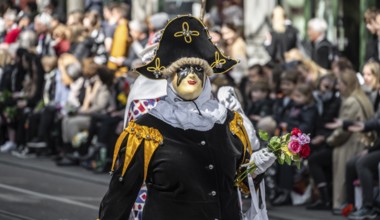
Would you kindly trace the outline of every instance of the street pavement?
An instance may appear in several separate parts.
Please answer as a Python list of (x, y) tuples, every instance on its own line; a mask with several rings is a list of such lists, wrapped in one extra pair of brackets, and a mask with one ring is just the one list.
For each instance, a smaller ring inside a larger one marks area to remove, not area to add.
[(99, 202), (106, 191), (109, 179), (109, 175), (96, 175), (83, 169), (76, 167), (57, 167), (49, 158), (19, 159), (9, 155), (0, 154), (0, 219), (3, 220), (92, 220), (96, 219)]
[[(47, 158), (20, 159), (7, 154), (0, 154), (0, 220), (96, 220), (99, 203), (107, 188), (110, 176), (106, 174), (95, 174), (89, 171), (79, 167), (59, 167), (55, 165), (53, 161)], [(269, 220), (342, 220), (346, 218), (334, 216), (329, 212), (325, 211), (309, 211), (301, 206), (287, 206), (283, 207), (268, 207)]]

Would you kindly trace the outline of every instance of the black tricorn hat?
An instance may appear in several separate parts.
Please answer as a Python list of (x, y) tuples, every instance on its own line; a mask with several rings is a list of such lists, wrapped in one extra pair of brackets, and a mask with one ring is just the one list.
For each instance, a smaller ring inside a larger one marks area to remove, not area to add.
[(166, 71), (163, 71), (176, 61), (182, 58), (198, 58), (207, 61), (214, 73), (220, 74), (228, 71), (234, 67), (239, 61), (226, 56), (220, 51), (218, 47), (211, 42), (211, 38), (209, 34), (208, 29), (201, 20), (190, 15), (182, 15), (170, 20), (164, 29), (155, 54), (151, 61), (142, 66), (138, 67), (134, 71), (152, 79), (163, 79)]

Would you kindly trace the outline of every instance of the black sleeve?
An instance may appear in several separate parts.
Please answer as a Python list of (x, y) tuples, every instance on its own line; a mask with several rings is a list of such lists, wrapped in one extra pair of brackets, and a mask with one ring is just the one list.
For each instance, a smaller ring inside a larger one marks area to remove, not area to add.
[(348, 126), (349, 127), (355, 123), (353, 121), (345, 120), (344, 119), (343, 124), (342, 126), (343, 130), (347, 131), (348, 130)]
[(314, 107), (309, 107), (309, 108), (302, 111), (301, 116), (301, 120), (299, 126), (299, 128), (302, 132), (306, 134), (310, 134), (313, 136), (315, 132), (315, 122), (317, 118), (318, 114), (316, 107), (312, 106)]
[[(143, 147), (140, 145), (126, 172), (122, 181), (119, 180), (122, 170), (122, 165), (117, 169), (113, 175), (110, 183), (109, 188), (102, 201), (100, 205), (99, 216), (100, 220), (123, 220), (128, 219), (131, 211), (143, 182), (144, 170), (144, 156)], [(120, 155), (122, 159), (120, 164), (124, 164), (124, 158), (125, 154), (121, 153)]]
[(380, 119), (378, 118), (374, 118), (376, 119), (372, 119), (365, 122), (365, 126), (363, 132), (374, 131), (379, 131), (380, 129)]
[(27, 106), (30, 107), (35, 107), (40, 101), (42, 99), (44, 86), (44, 73), (40, 61), (35, 60), (33, 64), (35, 67), (34, 74), (35, 74), (37, 78), (32, 82), (36, 84), (36, 86), (35, 84), (36, 89), (31, 97), (30, 97), (26, 100), (27, 102)]
[(326, 45), (319, 48), (317, 52), (317, 59), (316, 61), (318, 65), (326, 69), (330, 69), (330, 62), (329, 57), (331, 48), (330, 47)]
[(366, 48), (365, 59), (366, 62), (371, 59), (378, 60), (378, 52), (377, 41), (377, 37), (373, 38), (369, 38), (366, 44)]

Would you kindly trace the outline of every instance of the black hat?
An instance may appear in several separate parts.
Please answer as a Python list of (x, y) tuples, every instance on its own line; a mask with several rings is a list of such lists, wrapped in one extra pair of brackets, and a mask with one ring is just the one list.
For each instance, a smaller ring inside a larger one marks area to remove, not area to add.
[(213, 44), (207, 28), (202, 21), (197, 18), (190, 15), (184, 15), (182, 16), (178, 16), (169, 22), (164, 29), (154, 57), (150, 62), (136, 69), (135, 71), (151, 79), (161, 79), (169, 73), (163, 71), (176, 61), (182, 58), (197, 58), (205, 60), (211, 67), (214, 73), (225, 73), (234, 67), (239, 62), (226, 56), (220, 51), (218, 47)]

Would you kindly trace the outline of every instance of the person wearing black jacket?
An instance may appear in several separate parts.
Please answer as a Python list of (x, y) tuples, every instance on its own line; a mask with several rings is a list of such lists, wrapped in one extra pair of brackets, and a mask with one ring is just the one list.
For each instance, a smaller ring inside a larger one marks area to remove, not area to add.
[[(374, 184), (374, 180), (379, 178), (379, 173), (378, 168), (380, 160), (380, 140), (378, 137), (373, 146), (365, 150), (358, 156), (354, 157), (346, 163), (346, 190), (348, 203), (355, 204), (354, 190), (354, 186), (353, 184), (354, 180), (359, 179), (362, 191), (363, 203), (362, 207), (355, 212), (351, 213), (348, 217), (350, 219), (372, 219), (376, 218), (377, 214), (375, 209), (373, 193)], [(357, 122), (347, 128), (352, 132), (362, 132), (377, 131), (378, 136), (380, 133), (380, 118), (379, 117), (372, 119), (365, 122)], [(345, 122), (347, 123), (343, 123), (344, 127), (350, 123)]]
[[(241, 220), (241, 213), (235, 179), (240, 170), (241, 162), (253, 161), (258, 167), (252, 175), (256, 176), (264, 172), (275, 161), (275, 157), (272, 153), (260, 150), (251, 154), (250, 143), (239, 113), (229, 111), (211, 95), (211, 85), (209, 77), (212, 73), (222, 73), (236, 65), (237, 61), (226, 57), (208, 39), (208, 30), (200, 20), (189, 15), (177, 17), (168, 23), (159, 44), (159, 48), (151, 61), (135, 70), (151, 79), (168, 78), (167, 95), (164, 99), (160, 100), (155, 108), (135, 121), (130, 122), (117, 141), (112, 166), (113, 170), (118, 154), (121, 158), (121, 165), (113, 174), (108, 191), (101, 202), (99, 216), (101, 220), (115, 220), (128, 219), (131, 209), (144, 180), (147, 187), (147, 198), (143, 213), (142, 220), (201, 220), (218, 219)], [(226, 62), (219, 63), (220, 59)]]
[(315, 121), (315, 137), (312, 138), (311, 145), (312, 153), (308, 159), (308, 163), (311, 177), (313, 178), (315, 186), (318, 188), (320, 195), (319, 199), (307, 206), (307, 209), (316, 210), (327, 210), (331, 209), (331, 192), (332, 168), (333, 164), (332, 163), (333, 149), (326, 143), (326, 139), (334, 131), (325, 127), (326, 124), (334, 121), (338, 116), (341, 102), (340, 98), (336, 96), (336, 77), (332, 74), (328, 74), (320, 78), (318, 85), (318, 89), (314, 94), (314, 98), (316, 101), (319, 114), (318, 120)]
[(370, 37), (367, 39), (366, 46), (365, 60), (366, 62), (370, 60), (371, 59), (378, 61), (379, 61), (379, 52), (378, 43), (379, 45), (378, 35), (376, 29), (376, 17), (379, 11), (375, 8), (370, 8), (365, 11), (364, 18), (364, 19), (366, 26), (366, 27), (370, 34)]
[(308, 47), (307, 48), (307, 52), (311, 59), (315, 62), (321, 67), (325, 69), (331, 69), (331, 64), (335, 57), (335, 50), (333, 46), (327, 39), (325, 35), (327, 28), (327, 24), (323, 19), (313, 18), (308, 23), (308, 28), (307, 32), (310, 42), (304, 46)]
[(298, 31), (287, 19), (284, 9), (280, 6), (276, 6), (272, 14), (272, 29), (269, 34), (265, 42), (266, 49), (268, 53), (271, 57), (273, 61), (283, 63), (285, 62), (284, 53), (294, 48), (297, 48), (298, 38)]

